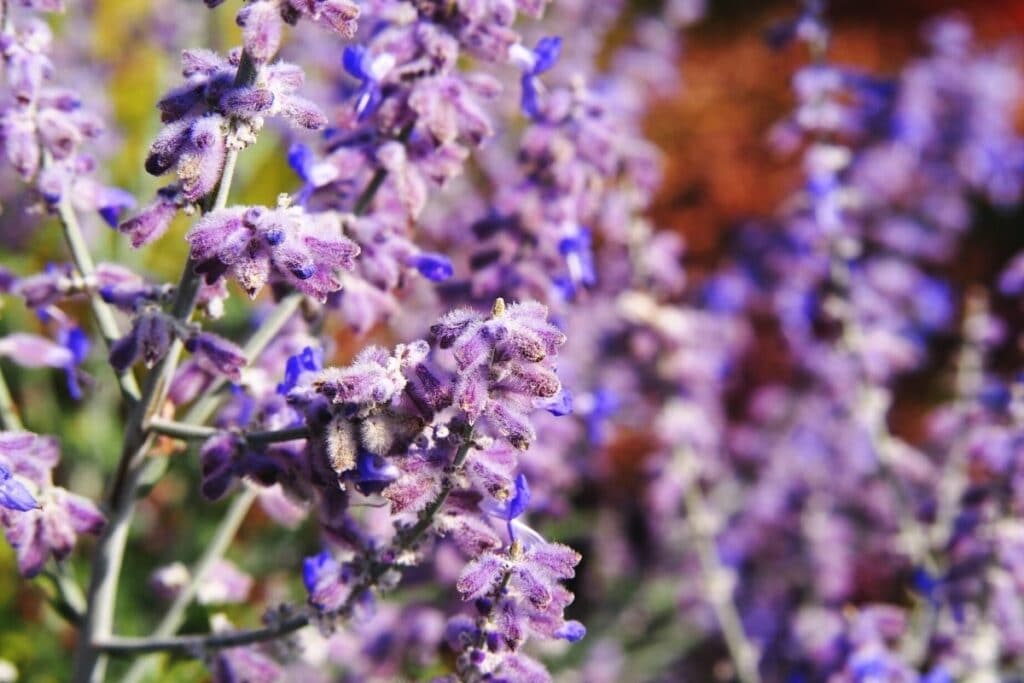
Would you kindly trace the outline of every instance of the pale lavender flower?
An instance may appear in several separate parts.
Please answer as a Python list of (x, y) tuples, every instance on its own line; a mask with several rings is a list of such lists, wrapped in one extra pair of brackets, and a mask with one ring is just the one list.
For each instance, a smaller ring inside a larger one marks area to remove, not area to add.
[(251, 576), (243, 572), (233, 563), (224, 559), (219, 559), (209, 570), (204, 580), (200, 585), (196, 598), (200, 604), (207, 605), (245, 602), (249, 596), (254, 582)]

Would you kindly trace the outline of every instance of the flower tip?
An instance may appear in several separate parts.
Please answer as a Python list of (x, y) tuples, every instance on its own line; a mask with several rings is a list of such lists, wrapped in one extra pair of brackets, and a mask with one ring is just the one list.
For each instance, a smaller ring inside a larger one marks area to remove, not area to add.
[(555, 632), (555, 637), (574, 643), (585, 637), (586, 633), (586, 628), (580, 621), (572, 620), (567, 622)]
[(413, 259), (413, 264), (420, 273), (426, 278), (434, 282), (442, 282), (451, 278), (454, 273), (454, 267), (450, 260), (444, 255), (437, 253), (423, 253)]

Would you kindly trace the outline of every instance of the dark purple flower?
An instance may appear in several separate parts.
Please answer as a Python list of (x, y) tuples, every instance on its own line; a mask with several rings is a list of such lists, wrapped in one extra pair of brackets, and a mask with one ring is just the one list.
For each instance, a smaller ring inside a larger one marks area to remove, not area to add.
[(157, 198), (137, 215), (121, 223), (117, 228), (121, 233), (129, 236), (133, 247), (138, 248), (161, 237), (167, 230), (178, 210), (178, 204), (176, 200), (177, 188), (172, 186), (157, 193)]
[(112, 366), (120, 372), (124, 372), (140, 359), (147, 367), (152, 368), (166, 353), (170, 346), (174, 336), (173, 326), (169, 318), (160, 311), (152, 309), (143, 312), (135, 318), (132, 328), (126, 335), (111, 346), (109, 360)]
[(212, 373), (223, 375), (236, 382), (241, 380), (241, 371), (248, 363), (243, 350), (234, 343), (214, 334), (206, 332), (200, 332), (188, 338), (185, 342), (185, 346), (202, 369)]
[(238, 454), (239, 445), (236, 437), (230, 434), (224, 433), (212, 437), (205, 442), (200, 450), (200, 468), (202, 477), (201, 490), (203, 496), (210, 500), (218, 500), (224, 496), (237, 474), (235, 462)]
[(399, 471), (397, 467), (381, 456), (363, 450), (357, 457), (357, 465), (355, 473), (357, 486), (361, 492), (368, 494), (381, 492), (399, 477)]

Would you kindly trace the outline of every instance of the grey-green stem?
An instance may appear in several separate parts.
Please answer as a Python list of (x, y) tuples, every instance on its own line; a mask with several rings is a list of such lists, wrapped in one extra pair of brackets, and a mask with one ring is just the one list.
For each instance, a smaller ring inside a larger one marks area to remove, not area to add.
[(684, 492), (684, 501), (687, 515), (686, 520), (692, 536), (706, 585), (706, 597), (714, 613), (736, 671), (737, 678), (743, 683), (760, 683), (757, 648), (748, 639), (737, 607), (733, 599), (733, 578), (731, 572), (722, 564), (709, 520), (709, 512), (700, 486), (699, 467), (694, 454), (688, 448), (679, 448), (675, 455), (689, 472), (689, 481)]
[[(226, 552), (251, 506), (256, 500), (255, 490), (248, 489), (233, 501), (228, 512), (219, 524), (214, 539), (192, 569), (190, 583), (176, 598), (151, 637), (164, 638), (172, 636), (181, 625), (187, 608), (213, 563)], [(299, 293), (293, 293), (281, 300), (267, 320), (257, 329), (244, 347), (244, 356), (253, 362), (297, 311), (304, 297)], [(221, 377), (185, 415), (186, 422), (193, 425), (205, 422), (215, 411), (220, 401), (218, 391), (225, 381)], [(155, 663), (153, 657), (143, 657), (134, 662), (125, 676), (124, 683), (138, 683), (152, 668)]]
[[(122, 637), (108, 637), (97, 642), (97, 648), (105, 652), (117, 655), (147, 654), (161, 652), (178, 652), (193, 653), (244, 646), (276, 639), (300, 629), (312, 622), (307, 614), (297, 614), (263, 628), (197, 635), (169, 637), (155, 632), (153, 636), (136, 638)], [(473, 437), (469, 435), (456, 452), (450, 476), (446, 478), (438, 495), (424, 510), (416, 524), (400, 534), (391, 552), (396, 555), (411, 548), (433, 524), (434, 519), (453, 489), (455, 478), (462, 469), (473, 445)], [(373, 562), (367, 569), (362, 578), (353, 588), (338, 614), (345, 615), (350, 614), (356, 603), (365, 592), (374, 588), (381, 577), (391, 568), (399, 568), (389, 563)], [(130, 671), (126, 681), (135, 681), (145, 671), (141, 663)], [(219, 555), (206, 554), (203, 559), (211, 564)], [(169, 625), (174, 621), (164, 617)]]
[[(207, 568), (226, 551), (239, 525), (256, 498), (250, 489), (233, 503), (228, 515), (223, 519), (216, 533), (219, 544), (211, 545), (199, 560), (193, 572), (190, 588), (180, 594), (151, 637), (164, 638), (171, 636), (180, 626), (185, 612)], [(244, 348), (245, 355), (251, 361), (261, 353), (299, 308), (304, 298), (301, 293), (292, 293), (278, 303), (269, 319), (259, 328)], [(219, 392), (226, 383), (225, 378), (218, 378), (206, 391), (203, 397), (186, 412), (183, 422), (193, 425), (201, 425), (214, 413), (221, 400)], [(366, 213), (387, 176), (387, 171), (381, 167), (375, 173), (354, 204), (353, 213), (358, 216)], [(136, 683), (151, 667), (153, 658), (145, 658), (135, 662), (126, 675), (125, 683)], [(456, 457), (459, 468), (464, 461), (469, 449), (468, 444)], [(400, 133), (399, 140), (403, 142), (411, 135), (412, 126), (408, 126)], [(168, 648), (157, 648), (152, 650), (135, 651), (139, 654), (159, 651)], [(278, 637), (281, 632), (267, 637)], [(419, 533), (424, 532), (429, 523)], [(305, 623), (295, 626), (301, 628)]]
[[(154, 418), (148, 423), (148, 428), (151, 432), (186, 440), (203, 440), (224, 432), (224, 430), (213, 427), (204, 426), (158, 418)], [(236, 436), (248, 444), (255, 446), (308, 438), (310, 434), (308, 428), (303, 426), (283, 429), (248, 432), (241, 432)]]
[(0, 428), (4, 431), (21, 431), (23, 427), (14, 401), (1, 370), (0, 373)]
[[(95, 643), (109, 637), (112, 632), (118, 582), (136, 499), (136, 493), (145, 472), (144, 460), (154, 438), (146, 429), (149, 420), (158, 412), (165, 401), (170, 382), (182, 352), (182, 342), (175, 341), (164, 357), (146, 377), (140, 400), (135, 404), (126, 427), (121, 455), (111, 487), (108, 524), (97, 546), (87, 596), (87, 609), (84, 615), (72, 666), (74, 683), (97, 683), (105, 679), (106, 658)], [(189, 320), (196, 307), (201, 281), (195, 270), (193, 260), (188, 258), (170, 307), (170, 314), (183, 323)], [(226, 205), (238, 152), (232, 148), (228, 154), (213, 200), (201, 202), (204, 212), (221, 209)], [(250, 84), (255, 79), (256, 71), (247, 54), (243, 54), (235, 81), (237, 85)]]
[[(63, 196), (57, 206), (57, 214), (63, 230), (66, 243), (70, 252), (77, 271), (84, 281), (94, 281), (96, 269), (73, 208), (68, 197)], [(108, 349), (122, 336), (121, 332), (111, 307), (105, 302), (97, 291), (90, 291), (89, 296), (89, 304), (100, 332)], [(116, 373), (122, 394), (132, 404), (140, 398), (140, 389), (130, 369)]]

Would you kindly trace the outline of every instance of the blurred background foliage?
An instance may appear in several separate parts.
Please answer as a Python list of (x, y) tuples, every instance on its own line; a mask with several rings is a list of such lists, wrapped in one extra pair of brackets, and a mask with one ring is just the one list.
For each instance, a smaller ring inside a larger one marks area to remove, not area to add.
[[(709, 0), (709, 15), (689, 34), (681, 66), (686, 88), (677, 99), (663, 102), (651, 112), (648, 132), (665, 153), (665, 184), (653, 213), (656, 224), (686, 236), (692, 269), (714, 264), (727, 243), (730, 228), (751, 217), (770, 216), (799, 178), (795, 160), (774, 157), (765, 143), (765, 132), (792, 107), (788, 78), (806, 57), (796, 49), (776, 54), (763, 43), (763, 30), (775, 20), (789, 14), (794, 3), (762, 0)], [(80, 0), (72, 14), (54, 23), (60, 41), (80, 47), (84, 40), (93, 59), (88, 69), (99, 71), (110, 86), (103, 94), (114, 122), (107, 166), (111, 180), (145, 202), (160, 182), (143, 171), (145, 152), (159, 124), (154, 104), (166, 87), (178, 82), (177, 58), (153, 37), (160, 31), (183, 32), (182, 44), (224, 49), (238, 42), (232, 12), (208, 12), (200, 0)], [(226, 506), (199, 501), (195, 467), (175, 463), (140, 508), (134, 529), (135, 549), (126, 563), (116, 621), (126, 635), (150, 631), (162, 609), (145, 584), (151, 570), (165, 563), (196, 558)], [(834, 59), (880, 73), (893, 73), (919, 50), (917, 27), (927, 18), (955, 7), (968, 15), (983, 42), (1024, 35), (1024, 0), (953, 2), (942, 0), (892, 0), (884, 3), (848, 0), (831, 3), (835, 29)], [(59, 477), (73, 490), (99, 498), (104, 476), (116, 463), (121, 436), (115, 389), (99, 383), (82, 403), (62, 399), (62, 376), (43, 370), (19, 370), (4, 363), (4, 369), (30, 430), (61, 435), (64, 458)], [(0, 543), (0, 658), (15, 663), (24, 681), (43, 683), (66, 680), (74, 633), (47, 603), (51, 587), (45, 577), (26, 584), (18, 578), (10, 546)], [(295, 568), (302, 556), (317, 549), (315, 531), (291, 532), (269, 522), (257, 509), (250, 515), (229, 557), (260, 579), (253, 601), (257, 605), (300, 594)], [(0, 265), (25, 274), (64, 258), (53, 219), (23, 214), (26, 207), (11, 203), (0, 218)], [(297, 182), (284, 160), (285, 142), (266, 133), (240, 164), (233, 196), (239, 203), (272, 202), (279, 192), (293, 190)], [(186, 219), (180, 219), (159, 246), (136, 253), (118, 235), (90, 218), (87, 226), (99, 260), (127, 262), (174, 281), (184, 259)], [(974, 233), (956, 267), (955, 282), (989, 277), (1024, 243), (1019, 216), (993, 216)], [(659, 657), (675, 656), (663, 646), (683, 647), (684, 633), (660, 634), (656, 641), (639, 632), (632, 647), (640, 677), (644, 661), (655, 671)], [(39, 326), (19, 303), (7, 298), (0, 316), (0, 334)], [(162, 681), (197, 681), (206, 676), (201, 663), (172, 662), (158, 678)], [(91, 548), (85, 540), (67, 569), (84, 585)], [(552, 537), (569, 538), (591, 521), (576, 515), (550, 529)], [(916, 411), (914, 401), (903, 401), (897, 430), (914, 432)], [(235, 606), (227, 614), (240, 622), (255, 623), (260, 618), (257, 607)], [(184, 630), (207, 630), (205, 609), (194, 605)], [(221, 324), (227, 328), (243, 325), (237, 296)], [(636, 443), (621, 439), (611, 445), (625, 455), (619, 461), (635, 460)], [(923, 395), (924, 374), (909, 377), (905, 394)], [(90, 367), (100, 376), (105, 372), (101, 350), (94, 348)], [(609, 605), (627, 605), (632, 593), (625, 587), (622, 595), (607, 596)], [(166, 458), (183, 458), (169, 442), (162, 447)], [(659, 601), (657, 589), (645, 591), (646, 599)], [(85, 322), (87, 310), (70, 312)], [(670, 589), (662, 602), (672, 610)], [(600, 621), (591, 624), (592, 634), (602, 630)], [(644, 12), (644, 1), (636, 1), (636, 12)], [(669, 614), (665, 624), (679, 628)], [(46, 229), (26, 229), (41, 222)]]

